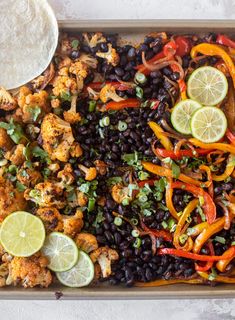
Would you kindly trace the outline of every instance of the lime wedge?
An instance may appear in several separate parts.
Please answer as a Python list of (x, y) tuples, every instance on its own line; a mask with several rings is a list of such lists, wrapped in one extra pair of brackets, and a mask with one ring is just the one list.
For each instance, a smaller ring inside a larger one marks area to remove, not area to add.
[(85, 252), (81, 251), (80, 250), (80, 254), (78, 260), (76, 264), (73, 268), (68, 271), (62, 272), (57, 272), (56, 275), (59, 281), (66, 286), (71, 287), (82, 287), (86, 286), (90, 284), (94, 277), (94, 266), (89, 256)]
[(172, 124), (177, 131), (183, 134), (191, 134), (191, 130), (190, 123), (192, 115), (196, 110), (202, 107), (199, 103), (195, 101), (190, 99), (185, 99), (187, 100), (183, 100), (176, 105), (175, 106), (172, 111), (171, 116), (171, 120)]
[(43, 245), (45, 238), (45, 229), (42, 221), (37, 217), (27, 212), (23, 211), (18, 211), (11, 214), (5, 218), (1, 226), (0, 231), (0, 241), (5, 250), (9, 253), (14, 256), (21, 257), (27, 257), (32, 255), (41, 249)]
[(225, 97), (227, 93), (228, 89), (228, 84), (227, 80), (225, 76), (222, 72), (215, 68), (210, 66), (205, 66), (197, 69), (191, 74), (187, 83), (187, 91), (190, 98), (204, 105), (215, 105), (221, 102)]
[(205, 106), (200, 109), (196, 110), (192, 117), (191, 121), (191, 125), (192, 135), (199, 140), (206, 143), (212, 143), (217, 141), (221, 139), (224, 135), (227, 128), (227, 120), (223, 112), (219, 108), (211, 106)]
[(61, 233), (57, 232), (52, 232), (46, 239), (44, 245), (41, 250), (44, 255), (48, 258), (49, 262), (48, 268), (52, 270), (52, 271), (56, 271), (60, 272), (62, 271), (66, 271), (72, 268), (76, 263), (78, 259), (79, 253), (78, 248), (74, 241), (69, 237)]

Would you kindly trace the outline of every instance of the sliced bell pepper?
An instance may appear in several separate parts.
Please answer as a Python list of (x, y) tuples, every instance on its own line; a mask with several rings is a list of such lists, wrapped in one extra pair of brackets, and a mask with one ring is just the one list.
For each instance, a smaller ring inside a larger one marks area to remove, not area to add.
[[(152, 64), (157, 61), (165, 57), (165, 55), (163, 51), (162, 51), (158, 53), (154, 56), (154, 57), (149, 60), (148, 59), (148, 63)], [(136, 67), (137, 71), (146, 75), (150, 74), (151, 71), (144, 66), (144, 64), (141, 64)]]
[(179, 256), (177, 257), (182, 257), (194, 260), (203, 261), (212, 261), (210, 262), (217, 261), (231, 259), (231, 257), (235, 257), (235, 245), (233, 248), (234, 249), (229, 252), (223, 255), (219, 256), (214, 255), (212, 256), (208, 255), (204, 255), (188, 252), (187, 252), (183, 250), (171, 248), (162, 248), (158, 250), (158, 254), (161, 255), (166, 255), (164, 254)]
[(125, 108), (133, 108), (140, 107), (141, 102), (137, 99), (133, 98), (130, 98), (125, 100), (117, 102), (111, 101), (113, 102), (108, 102), (105, 106), (105, 110), (121, 110)]
[(182, 229), (185, 223), (187, 218), (189, 217), (191, 213), (197, 206), (199, 201), (197, 200), (199, 199), (195, 199), (191, 201), (190, 201), (183, 211), (182, 215), (181, 215), (177, 224), (175, 232), (174, 231), (173, 243), (176, 248), (177, 249), (181, 249), (187, 251), (191, 251), (185, 249), (190, 249), (191, 246), (187, 245), (189, 244), (189, 239), (192, 239), (189, 237), (184, 245), (185, 246), (181, 246), (179, 242), (180, 236), (182, 232)]
[[(235, 281), (235, 278), (217, 275), (213, 281), (224, 283), (233, 283), (234, 285)], [(210, 280), (209, 278), (209, 274), (205, 272), (203, 272), (197, 271), (197, 272), (203, 279)]]
[(177, 55), (181, 57), (185, 55), (189, 54), (192, 47), (190, 39), (186, 37), (182, 36), (178, 36), (173, 40), (175, 40), (176, 48), (176, 55)]
[(191, 57), (194, 58), (195, 58), (198, 53), (211, 56), (218, 56), (222, 58), (226, 65), (229, 71), (231, 77), (233, 81), (234, 86), (235, 88), (235, 67), (233, 62), (231, 58), (227, 52), (226, 54), (226, 51), (217, 45), (213, 44), (206, 43), (202, 43), (193, 47), (191, 51)]
[(235, 41), (234, 41), (228, 37), (222, 34), (219, 34), (217, 37), (216, 41), (217, 43), (231, 48), (235, 48)]
[(142, 220), (140, 223), (140, 224), (143, 230), (148, 233), (153, 235), (158, 238), (160, 237), (167, 241), (172, 241), (172, 236), (169, 231), (163, 230), (156, 230), (148, 228), (143, 222)]
[(159, 179), (150, 179), (148, 180), (139, 181), (138, 184), (139, 187), (142, 188), (147, 184), (150, 186), (153, 186), (155, 182), (156, 181)]
[(195, 240), (193, 251), (195, 253), (201, 252), (200, 251), (204, 244), (211, 236), (220, 231), (224, 228), (225, 218), (226, 217), (221, 217), (211, 224), (206, 227), (198, 236)]
[(178, 284), (182, 283), (185, 284), (202, 284), (204, 283), (203, 279), (197, 278), (193, 279), (176, 279), (166, 280), (162, 279), (149, 282), (135, 282), (134, 285), (136, 287), (155, 287), (167, 285), (175, 284), (179, 283)]
[(227, 165), (225, 170), (223, 174), (219, 175), (212, 174), (212, 179), (215, 181), (223, 181), (227, 179), (231, 175), (234, 170), (235, 166), (235, 155), (230, 155), (228, 159)]
[(214, 194), (214, 189), (213, 185), (212, 176), (211, 170), (209, 166), (203, 164), (199, 166), (199, 169), (206, 172), (208, 181), (204, 183), (206, 188), (208, 188), (208, 192), (209, 194), (212, 198), (213, 200)]
[(230, 153), (235, 154), (235, 146), (229, 145), (231, 144), (221, 143), (204, 143), (194, 138), (190, 138), (192, 139), (189, 139), (189, 142), (196, 146), (200, 148), (211, 150), (215, 150), (213, 149), (219, 150)]
[(171, 185), (172, 184), (172, 180), (171, 178), (167, 178), (168, 182), (168, 184), (165, 191), (165, 195), (166, 205), (169, 211), (173, 217), (177, 220), (179, 220), (179, 217), (177, 212), (175, 208), (174, 209), (173, 199), (172, 201), (173, 193), (173, 189)]
[[(155, 148), (157, 154), (164, 158), (169, 158), (177, 160), (182, 159), (182, 157), (194, 157), (192, 150), (181, 150), (176, 154), (174, 151), (168, 150), (161, 148)], [(209, 153), (210, 151), (211, 150), (203, 149), (196, 149), (197, 154), (200, 155), (205, 155)]]
[(199, 197), (203, 197), (204, 199), (204, 203), (202, 206), (203, 209), (207, 219), (207, 222), (210, 224), (214, 222), (216, 218), (216, 207), (212, 199), (208, 193), (203, 190), (203, 189), (190, 184), (179, 182), (173, 182), (172, 184), (172, 188), (176, 188), (185, 190), (194, 194), (194, 196)]
[(123, 91), (128, 90), (132, 87), (130, 85), (124, 84), (120, 82), (116, 81), (107, 81), (103, 82), (95, 82), (89, 83), (86, 87), (86, 88), (89, 87), (93, 89), (94, 90), (101, 90), (104, 85), (109, 84), (115, 88), (116, 90)]
[[(162, 167), (158, 165), (156, 165), (150, 162), (142, 161), (142, 165), (144, 169), (152, 173), (162, 177), (174, 178), (174, 176), (172, 170), (168, 168)], [(180, 174), (178, 178), (177, 179), (186, 183), (191, 184), (196, 186), (200, 186), (201, 184), (201, 182), (194, 179), (184, 174)]]
[(153, 131), (155, 135), (160, 141), (160, 142), (164, 147), (167, 150), (172, 150), (173, 148), (172, 144), (169, 138), (165, 136), (164, 135), (164, 130), (156, 123), (152, 121), (149, 121), (148, 124), (149, 126)]
[(169, 57), (169, 59), (173, 59), (176, 52), (177, 47), (177, 43), (176, 45), (175, 41), (172, 40), (165, 44), (164, 49), (163, 47), (163, 52), (166, 57)]
[(194, 226), (190, 229), (190, 235), (192, 236), (196, 236), (198, 235), (209, 225), (208, 222), (202, 222)]
[[(230, 257), (232, 258), (225, 260), (221, 259), (221, 260), (217, 262), (216, 267), (220, 272), (224, 272), (228, 264), (232, 261), (234, 257)], [(222, 256), (225, 255), (226, 255), (232, 251), (234, 247), (231, 247), (225, 251)]]
[(231, 144), (235, 146), (235, 136), (230, 129), (227, 129), (226, 134), (226, 136), (231, 143)]
[[(213, 267), (213, 262), (211, 261), (207, 261), (205, 265), (201, 266), (201, 265), (195, 263), (195, 270), (198, 271), (205, 271), (203, 272), (207, 271)], [(216, 255), (215, 254), (213, 245), (211, 241), (209, 241), (207, 245), (209, 249), (211, 257), (212, 256)], [(227, 261), (225, 260), (220, 260), (223, 261)]]

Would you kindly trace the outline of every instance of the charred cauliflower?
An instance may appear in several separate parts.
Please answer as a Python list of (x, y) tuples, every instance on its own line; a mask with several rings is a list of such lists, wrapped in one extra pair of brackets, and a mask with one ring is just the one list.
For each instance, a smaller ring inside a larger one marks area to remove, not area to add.
[(42, 143), (44, 150), (47, 151), (50, 156), (51, 160), (59, 160), (63, 162), (68, 162), (70, 154), (70, 150), (73, 144), (74, 140), (72, 130), (70, 124), (60, 118), (54, 114), (50, 113), (44, 117), (41, 127), (41, 131)]
[(117, 251), (114, 250), (109, 248), (110, 247), (100, 247), (91, 253), (90, 256), (93, 263), (98, 263), (101, 269), (103, 279), (111, 275), (111, 266), (112, 262), (118, 260), (119, 257)]
[(62, 215), (63, 221), (63, 229), (65, 234), (70, 236), (73, 237), (82, 230), (84, 224), (83, 219), (83, 215), (82, 211), (78, 210), (77, 210), (74, 216), (68, 216)]
[(13, 164), (17, 166), (23, 164), (25, 160), (24, 151), (25, 146), (23, 144), (19, 144), (15, 146), (9, 151), (5, 154), (5, 158), (11, 162)]
[(106, 59), (107, 63), (112, 65), (113, 66), (117, 66), (117, 63), (118, 65), (120, 58), (119, 60), (119, 56), (117, 52), (116, 53), (116, 49), (112, 48), (112, 46), (109, 42), (108, 44), (108, 51), (106, 52), (97, 52), (96, 55), (97, 56), (101, 58), (102, 58)]
[(62, 217), (58, 210), (54, 207), (46, 207), (44, 208), (39, 208), (36, 212), (36, 214), (43, 222), (47, 232), (57, 231), (61, 231), (63, 230), (63, 226)]
[(17, 103), (15, 99), (12, 96), (5, 88), (1, 87), (0, 88), (0, 109), (7, 111), (9, 111), (15, 109), (17, 107)]
[(101, 89), (100, 94), (100, 100), (104, 103), (105, 103), (109, 100), (112, 100), (118, 102), (124, 100), (124, 99), (117, 95), (115, 88), (110, 84), (107, 84)]
[(13, 142), (7, 133), (6, 129), (0, 128), (0, 149), (4, 151), (9, 151), (13, 148), (14, 144)]
[(42, 180), (42, 176), (40, 172), (34, 169), (29, 168), (22, 166), (17, 173), (17, 180), (22, 184), (27, 187), (33, 187)]
[(97, 249), (98, 247), (98, 243), (95, 236), (91, 234), (87, 233), (80, 233), (76, 236), (75, 241), (76, 243), (79, 248), (87, 253), (89, 253)]

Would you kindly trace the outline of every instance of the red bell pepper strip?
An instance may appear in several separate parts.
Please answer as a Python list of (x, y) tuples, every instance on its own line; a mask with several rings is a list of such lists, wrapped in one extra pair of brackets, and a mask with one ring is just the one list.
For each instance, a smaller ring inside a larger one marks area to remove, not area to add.
[[(152, 64), (153, 63), (156, 61), (157, 61), (165, 57), (164, 52), (162, 51), (158, 53), (154, 56), (154, 57), (149, 60), (148, 59), (148, 63)], [(144, 64), (139, 64), (141, 65), (136, 66), (136, 69), (139, 70), (137, 71), (146, 75), (150, 74), (151, 71), (144, 66)]]
[(153, 235), (158, 238), (161, 237), (165, 240), (168, 241), (172, 241), (172, 234), (171, 236), (170, 232), (163, 230), (154, 230), (147, 227), (141, 219), (140, 224), (141, 226), (144, 231), (152, 235)]
[(225, 255), (226, 254), (219, 256), (214, 255), (212, 256), (206, 255), (202, 255), (189, 252), (180, 249), (168, 248), (163, 248), (158, 250), (158, 254), (161, 255), (169, 254), (170, 255), (174, 255), (180, 257), (182, 257), (194, 260), (203, 261), (207, 261), (211, 262), (218, 261), (223, 259), (224, 260), (230, 259), (231, 257), (235, 257), (235, 247), (234, 245), (234, 249), (229, 252)]
[(230, 129), (227, 129), (226, 134), (226, 136), (231, 143), (232, 144), (235, 146), (235, 136)]
[(181, 57), (190, 53), (192, 46), (192, 44), (189, 38), (182, 36), (178, 36), (173, 40), (175, 40), (176, 48), (176, 55), (180, 56)]
[(146, 185), (144, 184), (148, 184), (149, 186), (153, 186), (155, 182), (156, 181), (159, 179), (150, 179), (148, 180), (139, 181), (138, 184), (139, 187), (142, 188)]
[(140, 106), (141, 102), (137, 99), (133, 98), (130, 98), (125, 100), (117, 102), (113, 101), (107, 103), (105, 107), (105, 110), (120, 110), (126, 108), (135, 108)]
[[(198, 271), (203, 271), (203, 272), (207, 271), (212, 268), (213, 264), (213, 262), (211, 261), (207, 261), (205, 265), (203, 266), (199, 265), (195, 263), (195, 270)], [(211, 256), (214, 256), (215, 254), (213, 245), (211, 241), (209, 241), (208, 244), (208, 246)]]
[[(183, 157), (194, 157), (192, 150), (180, 150), (177, 155), (173, 152), (175, 151), (168, 150), (161, 148), (155, 148), (156, 153), (160, 156), (164, 158), (168, 158), (168, 157), (172, 159), (176, 159), (177, 160), (182, 158)], [(198, 154), (199, 155), (205, 155), (211, 152), (209, 151), (211, 150), (203, 149), (196, 149), (196, 151)]]
[(176, 52), (177, 46), (175, 42), (173, 41), (169, 41), (171, 42), (166, 43), (163, 49), (164, 54), (167, 58), (168, 55), (169, 59), (172, 59), (174, 56)]
[(234, 41), (228, 37), (222, 34), (220, 34), (217, 36), (216, 43), (218, 43), (225, 46), (232, 48), (235, 48), (235, 41)]
[(211, 224), (215, 221), (216, 217), (216, 207), (214, 202), (208, 193), (203, 190), (202, 188), (189, 184), (176, 181), (178, 182), (173, 182), (171, 185), (172, 188), (176, 188), (185, 190), (194, 194), (194, 196), (199, 197), (203, 197), (204, 199), (204, 203), (202, 206), (203, 209), (207, 219), (207, 221), (210, 225)]
[(131, 88), (132, 87), (126, 84), (123, 84), (117, 81), (116, 82), (114, 81), (115, 82), (109, 81), (105, 81), (107, 82), (93, 82), (87, 85), (86, 88), (86, 90), (88, 86), (89, 87), (93, 89), (94, 90), (101, 90), (103, 86), (107, 84), (111, 84), (116, 90), (123, 91), (127, 90)]

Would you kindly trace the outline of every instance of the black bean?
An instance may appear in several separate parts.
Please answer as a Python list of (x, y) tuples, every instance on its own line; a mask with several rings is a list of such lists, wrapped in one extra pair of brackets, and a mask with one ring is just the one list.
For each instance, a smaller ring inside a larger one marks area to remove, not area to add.
[(136, 48), (132, 47), (128, 50), (127, 57), (127, 59), (130, 61), (134, 59), (135, 59), (136, 53), (135, 49)]
[(151, 251), (146, 250), (142, 252), (144, 253), (141, 254), (141, 259), (146, 262), (149, 261), (150, 257), (151, 259)]
[(222, 186), (221, 186), (224, 191), (231, 191), (233, 188), (233, 183), (230, 182), (222, 184)]
[(122, 78), (123, 81), (129, 81), (131, 78), (131, 76), (129, 72), (126, 72)]
[(113, 236), (111, 232), (109, 231), (105, 231), (104, 234), (106, 238), (109, 242), (109, 243), (113, 243)]
[(74, 59), (78, 59), (80, 55), (80, 52), (75, 50), (71, 52), (71, 58)]
[(121, 235), (119, 234), (121, 233), (115, 232), (114, 235), (114, 240), (116, 244), (120, 244), (120, 243), (122, 239)]
[(97, 235), (97, 237), (96, 237), (98, 242), (102, 244), (106, 244), (106, 238), (105, 237), (101, 235)]
[(132, 250), (130, 249), (126, 249), (120, 253), (122, 254), (121, 255), (125, 258), (129, 258), (132, 254)]
[(145, 271), (145, 276), (148, 281), (151, 281), (153, 277), (153, 274), (150, 268), (147, 268)]
[[(115, 208), (116, 204), (114, 200), (110, 199), (109, 198), (106, 202), (106, 204), (107, 208), (111, 210)], [(110, 220), (109, 222), (111, 222)]]
[(120, 77), (122, 77), (125, 73), (125, 72), (122, 68), (118, 67), (116, 67), (115, 70), (116, 75)]

